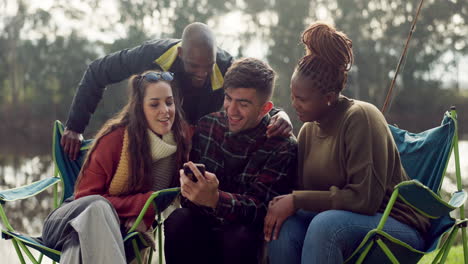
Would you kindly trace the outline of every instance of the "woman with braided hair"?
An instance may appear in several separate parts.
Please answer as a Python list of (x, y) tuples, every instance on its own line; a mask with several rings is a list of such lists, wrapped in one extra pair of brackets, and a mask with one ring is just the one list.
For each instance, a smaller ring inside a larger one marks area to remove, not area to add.
[[(265, 238), (268, 242), (270, 263), (343, 263), (358, 246), (360, 242), (369, 231), (377, 226), (395, 185), (408, 179), (400, 161), (400, 157), (384, 116), (376, 107), (368, 103), (344, 97), (341, 93), (346, 84), (347, 76), (353, 62), (352, 42), (345, 34), (324, 23), (314, 23), (302, 33), (302, 42), (305, 46), (306, 54), (298, 63), (291, 80), (291, 100), (298, 116), (304, 123), (298, 135), (298, 188), (290, 194), (276, 197), (270, 203), (264, 226)], [(424, 249), (424, 234), (429, 227), (428, 219), (419, 214), (404, 203), (397, 201), (384, 228), (384, 231), (417, 249)]]

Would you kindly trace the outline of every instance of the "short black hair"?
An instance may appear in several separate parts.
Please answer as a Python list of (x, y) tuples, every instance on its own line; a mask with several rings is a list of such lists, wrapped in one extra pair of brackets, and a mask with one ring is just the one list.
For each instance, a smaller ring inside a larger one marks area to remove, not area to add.
[(252, 58), (242, 58), (235, 61), (230, 67), (225, 75), (223, 85), (224, 89), (237, 88), (252, 88), (256, 90), (258, 95), (260, 95), (262, 101), (266, 102), (271, 98), (275, 85), (276, 73), (268, 64), (258, 59)]

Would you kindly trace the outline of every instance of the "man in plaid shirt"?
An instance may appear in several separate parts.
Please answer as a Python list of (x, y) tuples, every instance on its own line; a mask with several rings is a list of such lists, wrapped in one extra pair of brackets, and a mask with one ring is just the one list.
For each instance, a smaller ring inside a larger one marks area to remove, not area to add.
[[(251, 58), (237, 60), (229, 69), (225, 76), (224, 88), (225, 92), (224, 111), (210, 114), (200, 119), (193, 137), (189, 166), (198, 181), (193, 181), (181, 169), (180, 174), (181, 192), (183, 196), (183, 208), (175, 210), (165, 222), (166, 245), (165, 250), (167, 263), (258, 263), (257, 257), (262, 241), (262, 226), (268, 203), (273, 197), (288, 192), (295, 181), (294, 174), (296, 165), (297, 145), (294, 137), (267, 137), (266, 131), (270, 120), (269, 112), (273, 107), (271, 100), (276, 73), (264, 62)], [(204, 176), (192, 162), (205, 164), (206, 168)]]

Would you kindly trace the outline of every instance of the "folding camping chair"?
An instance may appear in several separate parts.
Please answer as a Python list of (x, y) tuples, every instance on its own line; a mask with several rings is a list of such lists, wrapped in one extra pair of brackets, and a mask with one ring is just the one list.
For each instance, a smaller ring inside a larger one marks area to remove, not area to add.
[[(64, 200), (73, 195), (74, 185), (87, 151), (91, 144), (91, 140), (84, 141), (80, 150), (78, 159), (74, 161), (69, 159), (61, 147), (60, 142), (64, 128), (60, 121), (55, 121), (53, 136), (53, 158), (55, 166), (55, 170), (54, 177), (50, 177), (18, 188), (0, 191), (0, 216), (4, 226), (2, 229), (2, 238), (11, 240), (22, 264), (26, 263), (23, 255), (23, 251), (33, 263), (41, 263), (44, 254), (55, 262), (60, 262), (61, 252), (47, 247), (42, 243), (41, 239), (32, 237), (16, 232), (10, 223), (3, 209), (2, 204), (31, 197), (41, 192), (50, 187), (53, 187), (54, 201), (54, 208), (58, 207)], [(172, 188), (154, 192), (146, 202), (135, 223), (124, 237), (124, 242), (126, 246), (131, 246), (138, 262), (142, 264), (142, 258), (140, 253), (140, 249), (149, 246), (140, 233), (135, 231), (136, 228), (142, 220), (149, 206), (153, 205), (157, 213), (157, 219), (154, 225), (154, 236), (158, 235), (158, 243), (159, 263), (162, 263), (162, 223), (161, 212), (165, 210), (178, 195), (180, 192), (180, 188)], [(33, 256), (29, 248), (37, 249), (40, 253), (37, 259)], [(61, 195), (60, 200), (58, 193), (58, 183), (61, 183)], [(148, 259), (148, 263), (151, 263), (152, 257), (152, 250)]]
[[(396, 186), (380, 222), (377, 227), (369, 232), (358, 247), (344, 263), (416, 263), (426, 254), (440, 248), (439, 252), (432, 263), (444, 263), (455, 238), (456, 233), (461, 229), (465, 263), (468, 264), (468, 252), (466, 236), (466, 226), (468, 221), (464, 214), (464, 204), (468, 194), (463, 190), (460, 172), (457, 126), (457, 115), (454, 107), (449, 111), (445, 113), (441, 126), (426, 131), (418, 134), (411, 133), (392, 126), (390, 128), (401, 156), (403, 166), (412, 180), (400, 183)], [(420, 213), (430, 218), (431, 226), (426, 238), (426, 250), (419, 251), (385, 233), (382, 229), (397, 198), (408, 204)], [(455, 156), (457, 187), (458, 191), (454, 193), (448, 203), (444, 202), (440, 196), (440, 190), (452, 149)], [(453, 219), (449, 213), (459, 207), (460, 219)], [(444, 234), (449, 234), (445, 242), (441, 244), (441, 239)]]

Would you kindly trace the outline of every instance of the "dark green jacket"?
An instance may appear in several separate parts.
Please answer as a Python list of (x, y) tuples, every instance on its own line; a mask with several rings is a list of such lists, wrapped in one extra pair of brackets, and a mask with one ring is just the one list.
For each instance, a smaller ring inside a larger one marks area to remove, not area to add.
[(106, 86), (110, 84), (116, 83), (128, 78), (134, 74), (138, 74), (150, 69), (169, 70), (175, 74), (176, 92), (183, 101), (182, 107), (185, 113), (186, 120), (191, 124), (195, 124), (202, 116), (219, 110), (222, 106), (224, 94), (222, 87), (223, 77), (233, 60), (232, 56), (224, 50), (218, 48), (215, 67), (209, 82), (201, 89), (194, 89), (184, 72), (182, 62), (177, 56), (177, 45), (180, 45), (180, 39), (160, 39), (150, 41), (131, 49), (127, 49), (116, 52), (94, 61), (89, 65), (79, 85), (70, 110), (66, 124), (67, 128), (76, 132), (83, 133), (102, 96)]

